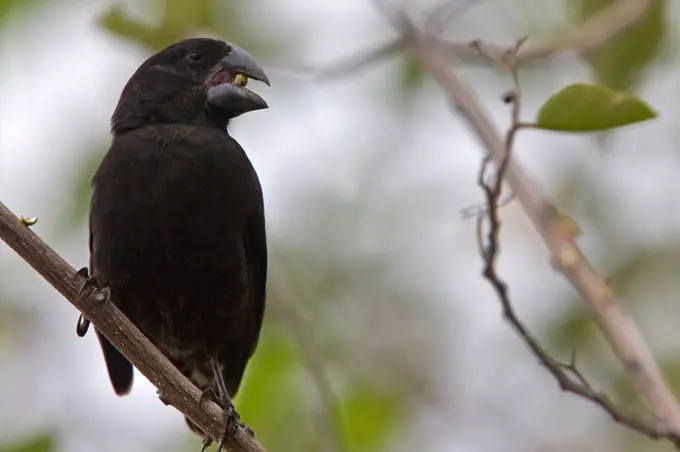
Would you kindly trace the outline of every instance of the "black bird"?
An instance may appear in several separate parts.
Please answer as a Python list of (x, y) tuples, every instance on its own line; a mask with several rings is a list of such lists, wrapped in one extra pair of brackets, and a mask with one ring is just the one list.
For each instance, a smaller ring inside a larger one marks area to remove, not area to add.
[[(147, 59), (126, 84), (112, 118), (112, 143), (92, 181), (93, 191), (90, 216), (90, 277), (100, 287), (110, 289), (110, 300), (201, 390), (220, 395), (218, 402), (225, 407), (225, 430), (217, 449), (239, 421), (230, 399), (235, 396), (247, 363), (256, 348), (264, 313), (267, 258), (263, 197), (258, 177), (244, 150), (227, 132), (229, 120), (247, 112), (269, 107), (262, 98), (245, 87), (248, 77), (270, 84), (262, 69), (245, 50), (218, 40), (200, 38), (177, 42)], [(128, 393), (133, 383), (133, 366), (98, 332), (112, 385), (119, 396)], [(89, 321), (80, 319), (79, 334), (84, 336)], [(198, 435), (203, 433), (187, 419), (189, 425)]]

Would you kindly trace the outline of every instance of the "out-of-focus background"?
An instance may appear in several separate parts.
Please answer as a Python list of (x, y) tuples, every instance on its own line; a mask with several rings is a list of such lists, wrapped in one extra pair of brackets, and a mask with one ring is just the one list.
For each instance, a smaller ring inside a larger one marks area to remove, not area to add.
[[(230, 128), (256, 166), (265, 192), (271, 272), (267, 315), (260, 343), (235, 405), (269, 451), (329, 451), (328, 419), (333, 422), (342, 450), (462, 452), (671, 451), (669, 444), (651, 441), (620, 427), (589, 402), (562, 392), (501, 318), (498, 302), (482, 276), (473, 220), (463, 218), (460, 211), (484, 201), (475, 179), (483, 150), (468, 128), (448, 110), (441, 92), (411, 59), (402, 55), (340, 79), (319, 83), (279, 67), (330, 62), (387, 40), (394, 32), (368, 0), (120, 0), (0, 0), (0, 199), (18, 214), (41, 217), (34, 229), (76, 268), (88, 264), (87, 219), (90, 179), (108, 144), (108, 121), (125, 81), (150, 53), (186, 36), (215, 35), (245, 48), (264, 63), (273, 86), (252, 85), (269, 103), (271, 109), (239, 117)], [(660, 118), (607, 134), (575, 135), (528, 131), (520, 133), (516, 156), (560, 209), (570, 214), (584, 231), (580, 241), (593, 263), (606, 274), (636, 318), (673, 387), (680, 395), (680, 122), (679, 2), (655, 0), (643, 21), (585, 60), (568, 54), (531, 64), (520, 71), (526, 120), (531, 120), (544, 100), (568, 83), (593, 81), (635, 91), (659, 112)], [(131, 395), (120, 399), (113, 394), (95, 335), (80, 339), (74, 334), (78, 312), (4, 245), (0, 249), (0, 452), (198, 451), (201, 440), (189, 434), (181, 414), (157, 400), (154, 389), (139, 373)], [(580, 367), (592, 383), (626, 406), (642, 407), (574, 290), (550, 266), (546, 252), (517, 205), (503, 208), (504, 226), (500, 272), (523, 319), (555, 356), (567, 361), (576, 348)], [(476, 38), (508, 46), (527, 33), (531, 41), (548, 43), (570, 33), (611, 0), (479, 0), (447, 26), (447, 37), (464, 42)], [(511, 83), (506, 73), (473, 59), (457, 69), (474, 87), (500, 128), (508, 125), (509, 113), (499, 98)], [(312, 375), (308, 368), (322, 367), (334, 395), (331, 410)], [(415, 14), (435, 4), (428, 1), (408, 4)]]

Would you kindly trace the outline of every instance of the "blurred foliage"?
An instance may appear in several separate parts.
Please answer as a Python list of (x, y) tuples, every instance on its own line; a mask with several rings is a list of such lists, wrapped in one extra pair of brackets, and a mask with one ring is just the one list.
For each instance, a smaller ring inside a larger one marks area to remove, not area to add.
[(415, 96), (428, 79), (427, 75), (423, 66), (414, 55), (410, 53), (406, 53), (398, 59), (398, 65), (396, 69), (397, 79), (395, 95), (400, 99), (408, 102), (413, 100)]
[[(301, 358), (298, 346), (280, 320), (269, 309), (257, 353), (249, 364), (236, 403), (243, 420), (250, 425), (270, 452), (286, 451), (313, 452), (321, 450), (323, 443), (318, 425), (318, 394)], [(257, 0), (220, 1), (214, 0), (148, 0), (152, 17), (139, 17), (128, 12), (130, 2), (112, 2), (100, 18), (100, 26), (115, 36), (139, 46), (150, 53), (178, 40), (199, 34), (213, 34), (238, 44), (258, 55), (276, 55), (280, 59), (289, 52), (295, 39), (309, 39), (278, 28), (273, 31), (261, 26), (255, 17)], [(341, 418), (337, 427), (349, 452), (389, 450), (402, 426), (413, 424), (409, 397), (400, 386), (384, 384), (380, 379), (361, 378), (328, 363), (333, 360), (331, 345), (319, 359), (329, 371)], [(587, 58), (598, 82), (620, 92), (637, 86), (644, 82), (644, 73), (659, 51), (667, 34), (666, 0), (653, 0), (653, 6), (643, 20)], [(574, 299), (568, 310), (542, 330), (557, 349), (556, 357), (567, 357), (573, 348), (590, 360), (588, 364), (599, 365), (603, 339), (584, 305)], [(629, 250), (610, 273), (612, 286), (622, 296), (650, 272), (677, 267), (680, 250), (671, 246), (657, 250)], [(323, 263), (313, 259), (302, 264), (319, 272), (320, 276), (303, 281), (311, 312), (321, 313), (322, 307), (312, 303), (356, 280), (357, 273), (376, 275), (353, 263), (345, 265), (345, 273), (331, 264), (328, 255), (322, 255)], [(103, 149), (97, 142), (82, 165), (81, 176), (74, 184), (75, 195), (71, 218), (81, 221), (87, 211), (91, 176), (102, 155)], [(428, 78), (412, 56), (406, 55), (399, 60), (397, 74), (398, 94), (410, 99)], [(0, 452), (46, 452), (54, 450), (53, 437), (39, 434), (10, 446), (0, 445)], [(607, 374), (618, 399), (630, 404), (638, 404), (624, 374), (597, 367), (598, 375)], [(356, 222), (364, 213), (333, 204), (333, 224), (350, 236), (354, 230), (345, 223)], [(579, 21), (583, 22), (613, 0), (567, 0), (568, 4), (576, 7)], [(680, 394), (680, 360), (668, 358), (662, 364), (675, 390)], [(0, 0), (0, 22), (14, 10), (37, 3), (37, 0)], [(325, 344), (339, 341), (330, 325), (322, 324), (318, 341)], [(603, 235), (615, 225), (605, 224), (605, 218), (589, 216)], [(592, 187), (586, 184), (579, 188), (576, 183), (567, 188), (572, 193)], [(397, 294), (385, 294), (381, 288), (371, 295), (397, 298)], [(186, 449), (197, 446), (199, 440), (187, 434), (191, 442)], [(569, 106), (570, 98), (558, 107)], [(291, 252), (288, 257), (303, 260)], [(389, 230), (392, 225), (389, 221), (384, 230)], [(1, 321), (11, 318), (3, 314)]]
[[(666, 0), (651, 0), (652, 4), (644, 18), (636, 24), (617, 36), (601, 48), (587, 56), (587, 60), (591, 66), (598, 82), (618, 91), (622, 91), (635, 87), (640, 83), (643, 72), (659, 52), (667, 32)], [(573, 3), (577, 10), (579, 21), (584, 22), (603, 9), (613, 4), (616, 0), (577, 0)]]
[(4, 445), (0, 444), (0, 452), (52, 452), (56, 451), (54, 438), (48, 434), (35, 434), (37, 435), (9, 445)]
[(14, 7), (17, 2), (17, 0), (0, 0), (0, 21), (6, 18), (11, 9)]
[(633, 94), (624, 92), (616, 92), (604, 86), (578, 83), (567, 86), (549, 98), (539, 110), (536, 126), (543, 129), (568, 132), (582, 132), (603, 131), (655, 118), (657, 114), (643, 101)]
[(155, 4), (162, 13), (160, 23), (156, 26), (149, 25), (137, 19), (133, 19), (126, 14), (122, 4), (114, 3), (101, 18), (101, 23), (104, 28), (134, 42), (145, 46), (152, 53), (160, 50), (169, 44), (189, 37), (198, 30), (203, 29), (212, 31), (212, 14), (213, 0), (196, 0), (189, 2), (178, 0), (156, 0)]
[(589, 311), (582, 305), (580, 300), (575, 299), (570, 309), (560, 315), (553, 323), (549, 323), (545, 325), (545, 335), (547, 335), (553, 347), (558, 350), (556, 354), (559, 356), (565, 356), (573, 350), (577, 351), (579, 356), (590, 349), (596, 335), (600, 334)]
[(9, 15), (13, 10), (17, 10), (21, 8), (26, 8), (27, 5), (35, 2), (30, 0), (0, 0), (0, 23), (5, 19), (9, 17)]
[(69, 205), (65, 206), (65, 210), (67, 214), (63, 216), (64, 220), (60, 226), (64, 233), (82, 226), (84, 224), (83, 219), (88, 217), (89, 211), (92, 179), (95, 172), (108, 148), (108, 142), (105, 146), (97, 143), (88, 147), (92, 150), (85, 155), (81, 161), (79, 171), (75, 180), (70, 183), (73, 193), (69, 200)]
[(346, 432), (349, 451), (369, 451), (382, 450), (383, 446), (390, 438), (403, 415), (401, 405), (402, 398), (400, 394), (372, 385), (358, 385), (352, 388), (344, 399), (341, 409), (346, 420)]
[(127, 12), (125, 2), (114, 2), (100, 18), (100, 25), (110, 32), (145, 48), (152, 54), (174, 42), (197, 35), (214, 35), (248, 49), (253, 54), (259, 56), (276, 54), (278, 58), (292, 49), (292, 37), (285, 32), (277, 34), (276, 38), (267, 34), (267, 29), (257, 25), (258, 21), (248, 9), (249, 2), (243, 0), (237, 1), (197, 0), (188, 1), (182, 0), (149, 0), (148, 2), (155, 11), (155, 15), (160, 17), (155, 26), (153, 21), (133, 17)]

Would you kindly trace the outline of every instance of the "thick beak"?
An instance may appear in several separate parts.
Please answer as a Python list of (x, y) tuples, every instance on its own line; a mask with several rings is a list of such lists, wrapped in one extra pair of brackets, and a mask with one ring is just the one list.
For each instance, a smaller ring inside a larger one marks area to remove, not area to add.
[(258, 95), (240, 84), (235, 83), (235, 78), (239, 73), (251, 79), (261, 81), (269, 86), (269, 81), (263, 70), (245, 50), (230, 44), (231, 52), (223, 58), (208, 82), (208, 90), (207, 101), (208, 105), (227, 114), (231, 118), (238, 116), (246, 112), (268, 108), (267, 103)]

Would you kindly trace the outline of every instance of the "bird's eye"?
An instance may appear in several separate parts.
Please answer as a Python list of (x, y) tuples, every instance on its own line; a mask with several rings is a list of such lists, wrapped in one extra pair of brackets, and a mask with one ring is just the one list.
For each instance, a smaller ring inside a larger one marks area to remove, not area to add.
[(186, 57), (190, 62), (197, 62), (202, 60), (203, 56), (203, 55), (200, 51), (196, 50), (189, 51)]

